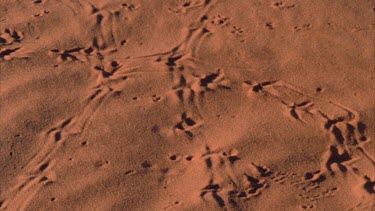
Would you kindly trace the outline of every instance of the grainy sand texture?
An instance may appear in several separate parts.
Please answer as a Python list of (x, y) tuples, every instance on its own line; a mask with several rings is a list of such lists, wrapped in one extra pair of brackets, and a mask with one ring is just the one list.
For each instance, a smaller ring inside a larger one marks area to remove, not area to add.
[(369, 0), (0, 0), (0, 88), (1, 104), (0, 141), (0, 210), (247, 210), (375, 210), (375, 62), (375, 1)]

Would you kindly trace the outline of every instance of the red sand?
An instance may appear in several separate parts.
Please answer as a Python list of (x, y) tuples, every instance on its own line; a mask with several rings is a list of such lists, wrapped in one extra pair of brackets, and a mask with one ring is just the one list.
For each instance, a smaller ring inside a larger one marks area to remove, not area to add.
[(287, 0), (283, 1), (261, 0), (138, 0), (125, 1), (41, 0), (28, 1), (0, 0), (1, 131), (0, 154), (0, 206), (2, 210), (288, 210), (312, 209), (321, 210), (374, 210), (375, 175), (374, 148), (375, 124), (374, 5), (372, 1)]

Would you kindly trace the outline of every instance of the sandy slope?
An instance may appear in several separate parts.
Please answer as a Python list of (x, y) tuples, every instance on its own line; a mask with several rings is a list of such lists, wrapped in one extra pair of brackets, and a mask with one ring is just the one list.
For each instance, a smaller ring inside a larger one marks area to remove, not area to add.
[(1, 137), (0, 148), (0, 207), (4, 210), (290, 210), (310, 209), (323, 210), (374, 210), (375, 163), (374, 154), (375, 121), (374, 8), (373, 1), (287, 0), (283, 1), (261, 0), (138, 0), (124, 1), (42, 0), (26, 1), (0, 0)]

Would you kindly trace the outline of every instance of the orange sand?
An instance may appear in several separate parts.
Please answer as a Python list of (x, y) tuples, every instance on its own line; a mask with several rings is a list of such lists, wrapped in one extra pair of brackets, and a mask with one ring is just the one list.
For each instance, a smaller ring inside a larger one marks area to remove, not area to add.
[(285, 0), (113, 0), (32, 0), (26, 1), (0, 0), (0, 93), (1, 97), (0, 148), (0, 209), (5, 210), (299, 210), (307, 209), (324, 210), (375, 210), (375, 143), (375, 88), (374, 5), (372, 1)]

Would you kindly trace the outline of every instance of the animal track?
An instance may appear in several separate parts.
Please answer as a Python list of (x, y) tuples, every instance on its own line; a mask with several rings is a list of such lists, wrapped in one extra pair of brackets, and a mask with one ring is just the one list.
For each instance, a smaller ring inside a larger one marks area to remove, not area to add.
[(270, 30), (273, 30), (274, 28), (274, 24), (271, 22), (266, 22), (265, 25), (266, 28)]
[[(46, 142), (44, 146), (33, 158), (26, 166), (24, 169), (24, 174), (20, 176), (17, 184), (12, 188), (4, 192), (5, 196), (6, 196), (5, 201), (1, 208), (4, 209), (21, 209), (25, 206), (30, 193), (36, 193), (45, 185), (49, 184), (55, 180), (56, 180), (56, 176), (52, 170), (53, 165), (55, 161), (51, 164), (52, 157), (55, 153), (63, 144), (67, 140), (72, 137), (80, 135), (85, 130), (93, 115), (102, 102), (104, 98), (112, 92), (110, 88), (103, 88), (102, 90), (90, 98), (82, 113), (74, 117), (61, 122), (56, 126), (47, 131), (45, 137)], [(18, 199), (23, 203), (17, 203)]]
[(33, 15), (35, 17), (41, 17), (47, 14), (51, 13), (51, 11), (49, 10), (44, 10), (40, 12)]
[(116, 61), (112, 61), (110, 62), (106, 62), (108, 63), (103, 66), (96, 66), (95, 65), (94, 70), (100, 71), (102, 73), (102, 77), (107, 78), (111, 76), (118, 70), (123, 66)]
[(326, 180), (326, 177), (324, 173), (320, 173), (322, 172), (319, 170), (316, 171), (312, 173), (309, 172), (305, 174), (304, 179), (308, 181), (310, 181), (314, 183), (317, 183), (322, 182)]
[(293, 173), (287, 172), (289, 173), (281, 172), (277, 172), (275, 173), (270, 177), (273, 182), (277, 184), (284, 184), (285, 181), (286, 183), (286, 181), (291, 179), (294, 175)]
[(47, 1), (39, 0), (34, 0), (35, 1), (32, 3), (37, 4), (45, 3)]
[(122, 13), (120, 12), (124, 10), (132, 12), (136, 10), (140, 7), (136, 5), (128, 3), (123, 3), (116, 8), (118, 9), (111, 10), (109, 11), (103, 8), (98, 8), (92, 5), (90, 5), (92, 9), (92, 15), (94, 13), (95, 21), (92, 27), (94, 32), (93, 47), (99, 51), (108, 48), (115, 50), (119, 47), (118, 44), (123, 45), (125, 44), (124, 40), (120, 41), (115, 32), (114, 27), (119, 24), (119, 20), (117, 17)]
[(312, 29), (312, 25), (310, 24), (304, 24), (301, 26), (296, 26), (295, 25), (294, 30), (297, 32), (301, 30), (311, 30)]
[(173, 89), (180, 102), (188, 101), (193, 103), (198, 104), (200, 100), (204, 97), (205, 92), (215, 90), (220, 88), (223, 89), (230, 89), (230, 84), (231, 84), (229, 80), (225, 79), (225, 74), (220, 68), (216, 73), (199, 75), (191, 74), (193, 75), (187, 75), (180, 73), (175, 74), (174, 86)]
[(288, 4), (284, 2), (280, 1), (275, 1), (277, 2), (274, 2), (272, 6), (275, 8), (279, 9), (280, 10), (286, 9), (290, 9), (295, 7), (295, 4)]
[(231, 31), (230, 32), (235, 35), (238, 36), (242, 36), (243, 32), (243, 30), (239, 27), (233, 26)]
[(236, 149), (228, 150), (230, 151), (212, 150), (206, 145), (206, 152), (202, 154), (201, 158), (204, 159), (207, 171), (210, 172), (210, 178), (208, 184), (201, 189), (200, 197), (204, 200), (212, 200), (220, 207), (225, 209), (234, 208), (238, 208), (239, 203), (244, 200), (259, 196), (265, 188), (269, 186), (268, 178), (271, 178), (272, 172), (268, 167), (251, 163), (245, 171), (237, 172), (232, 167), (238, 159), (240, 161), (239, 153)]
[(326, 167), (331, 174), (335, 174), (334, 173), (333, 165), (336, 165), (338, 169), (342, 171), (343, 172), (347, 172), (347, 168), (344, 164), (344, 162), (352, 160), (351, 159), (351, 157), (350, 157), (348, 152), (344, 150), (341, 152), (339, 152), (339, 149), (335, 146), (331, 145), (330, 148), (329, 154), (326, 163)]
[(321, 187), (313, 183), (310, 188), (304, 187), (304, 193), (298, 195), (304, 199), (308, 199), (312, 201), (315, 201), (324, 198), (330, 197), (336, 194), (338, 188), (334, 187), (324, 189), (320, 188)]
[(313, 113), (308, 110), (314, 105), (314, 104), (308, 101), (306, 101), (299, 103), (293, 103), (291, 104), (281, 101), (284, 105), (286, 105), (288, 109), (291, 116), (295, 119), (302, 122), (306, 123), (300, 116), (300, 112), (303, 112), (310, 115), (313, 115)]
[(9, 45), (14, 43), (15, 42), (19, 42), (24, 38), (24, 34), (21, 31), (9, 29), (7, 28), (8, 29), (4, 29), (0, 36), (0, 44), (3, 45)]
[(128, 3), (123, 3), (122, 5), (126, 10), (131, 11), (135, 10), (139, 8), (137, 5)]
[[(360, 121), (358, 113), (332, 101), (325, 101), (305, 93), (297, 88), (287, 83), (280, 81), (268, 81), (260, 83), (252, 81), (245, 81), (244, 86), (249, 88), (248, 95), (253, 97), (256, 93), (267, 97), (271, 97), (278, 101), (282, 105), (287, 106), (291, 116), (296, 120), (308, 125), (309, 123), (301, 118), (301, 113), (305, 113), (313, 117), (318, 124), (323, 125), (322, 130), (330, 136), (328, 151), (322, 156), (324, 161), (324, 168), (313, 173), (306, 173), (305, 179), (315, 183), (323, 182), (326, 178), (325, 172), (329, 172), (331, 176), (338, 171), (346, 173), (349, 169), (354, 170), (354, 168), (350, 165), (351, 161), (361, 158), (367, 159), (375, 166), (375, 162), (359, 144), (359, 140), (366, 141), (367, 139), (364, 132), (367, 127)], [(336, 110), (341, 110), (343, 114), (333, 117), (329, 115), (330, 111), (324, 111), (320, 108), (323, 104), (332, 106)], [(315, 200), (332, 194), (336, 190), (331, 190), (322, 195), (310, 196)], [(296, 103), (295, 98), (304, 98), (305, 100), (301, 103)]]
[(363, 185), (363, 188), (370, 194), (375, 194), (375, 180), (371, 180), (368, 176), (364, 176), (365, 182)]
[(181, 157), (175, 154), (172, 154), (168, 156), (171, 161), (177, 161), (181, 159)]
[[(73, 61), (88, 63), (97, 75), (96, 84), (84, 102), (82, 112), (76, 114), (47, 131), (44, 137), (44, 146), (26, 166), (17, 183), (8, 190), (2, 192), (0, 203), (1, 209), (17, 210), (25, 208), (29, 200), (28, 196), (37, 192), (44, 186), (56, 180), (56, 176), (53, 171), (56, 162), (54, 154), (64, 143), (73, 137), (79, 137), (87, 128), (99, 107), (111, 96), (118, 96), (125, 91), (121, 86), (134, 74), (140, 74), (152, 72), (163, 72), (171, 75), (174, 84), (171, 90), (179, 103), (183, 102), (189, 112), (181, 113), (173, 126), (173, 131), (193, 138), (197, 129), (203, 125), (204, 120), (199, 112), (199, 104), (207, 92), (223, 89), (231, 89), (231, 82), (226, 78), (222, 67), (214, 72), (196, 73), (196, 70), (205, 71), (204, 61), (197, 56), (203, 42), (220, 29), (230, 25), (230, 18), (218, 15), (210, 17), (209, 12), (217, 1), (211, 0), (191, 0), (170, 11), (182, 14), (199, 7), (201, 11), (194, 21), (183, 29), (183, 37), (180, 42), (167, 51), (149, 55), (113, 59), (111, 55), (128, 42), (124, 37), (119, 38), (114, 29), (121, 23), (118, 18), (124, 14), (130, 14), (140, 7), (129, 3), (122, 3), (109, 10), (105, 3), (102, 8), (83, 1), (78, 6), (72, 7), (73, 13), (91, 21), (88, 26), (93, 33), (90, 46), (67, 49), (53, 49), (48, 53), (60, 62)], [(338, 171), (344, 172), (353, 169), (349, 162), (358, 158), (364, 158), (375, 163), (359, 143), (370, 140), (366, 135), (366, 125), (360, 121), (359, 116), (356, 112), (331, 101), (325, 101), (304, 92), (292, 85), (282, 81), (267, 81), (259, 83), (252, 81), (245, 81), (249, 96), (255, 98), (260, 96), (272, 98), (288, 111), (288, 116), (295, 120), (308, 126), (312, 122), (322, 125), (323, 130), (330, 138), (322, 169), (306, 174), (301, 186), (302, 192), (301, 197), (313, 200), (334, 195), (338, 188), (332, 187), (324, 189), (318, 185), (325, 181), (327, 176)], [(252, 163), (247, 164), (247, 168), (239, 170), (234, 167), (243, 161), (237, 149), (225, 150), (212, 150), (206, 146), (206, 152), (199, 156), (188, 155), (183, 157), (189, 165), (201, 160), (209, 176), (205, 185), (199, 188), (200, 192), (199, 196), (203, 201), (210, 200), (223, 209), (238, 208), (241, 202), (258, 196), (265, 191), (270, 183), (283, 184), (293, 177), (293, 173), (272, 172), (268, 167)], [(0, 45), (9, 45), (21, 41), (24, 36), (20, 31), (5, 29), (0, 38)], [(139, 165), (140, 170), (127, 170), (123, 175), (131, 175), (150, 172), (157, 166), (146, 160)], [(16, 48), (5, 48), (0, 51), (0, 59), (8, 60), (19, 57), (20, 46)], [(360, 170), (356, 170), (364, 181), (363, 187), (369, 194), (374, 194), (374, 180), (364, 175)], [(344, 115), (331, 115), (331, 110), (323, 109), (322, 103), (341, 111)], [(280, 10), (295, 7), (279, 1), (274, 3), (274, 7)], [(244, 32), (240, 27), (232, 26), (231, 33), (240, 37)], [(172, 161), (179, 161), (182, 157), (176, 154), (172, 154), (167, 157)], [(309, 23), (294, 29), (298, 31), (304, 29), (308, 30), (312, 28)], [(109, 164), (108, 160), (94, 163), (98, 168)], [(151, 95), (152, 102), (159, 102), (163, 99), (158, 95)], [(34, 17), (40, 17), (51, 12), (45, 9)], [(268, 22), (264, 25), (269, 29), (274, 29), (273, 23)], [(159, 133), (159, 125), (150, 129), (154, 133)], [(302, 209), (313, 208), (313, 205), (300, 205)], [(169, 168), (161, 170), (165, 175)], [(81, 140), (82, 147), (88, 143)], [(36, 5), (44, 1), (35, 0)], [(67, 1), (67, 5), (75, 3)], [(85, 5), (88, 13), (84, 13)], [(152, 70), (144, 71), (145, 67)]]
[(0, 50), (0, 60), (11, 60), (15, 58), (28, 58), (27, 56), (18, 52), (22, 49), (19, 47), (15, 48), (4, 48)]
[(229, 24), (229, 20), (230, 22), (229, 18), (221, 16), (222, 15), (218, 15), (216, 16), (211, 19), (211, 24), (218, 26), (228, 26)]
[(205, 6), (210, 2), (206, 0), (189, 0), (191, 1), (187, 1), (181, 5), (174, 8), (169, 8), (169, 10), (177, 14), (184, 14), (188, 12), (189, 10), (200, 7)]
[(307, 205), (303, 204), (305, 205), (300, 205), (300, 208), (305, 209), (312, 209), (316, 206), (312, 205)]
[(178, 132), (179, 131), (180, 131), (184, 132), (187, 136), (191, 138), (193, 137), (193, 132), (191, 131), (198, 127), (199, 127), (204, 123), (200, 122), (196, 122), (191, 116), (186, 113), (182, 113), (177, 124), (174, 126), (174, 130)]
[(49, 54), (50, 56), (57, 55), (57, 60), (58, 62), (69, 61), (79, 61), (84, 62), (88, 60), (84, 57), (90, 55), (92, 51), (91, 51), (90, 47), (89, 49), (85, 49), (81, 48), (77, 47), (79, 48), (75, 48), (66, 50), (62, 50), (54, 49), (49, 52)]

